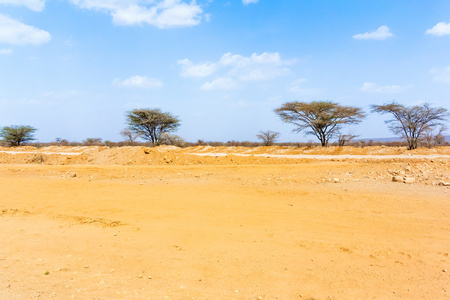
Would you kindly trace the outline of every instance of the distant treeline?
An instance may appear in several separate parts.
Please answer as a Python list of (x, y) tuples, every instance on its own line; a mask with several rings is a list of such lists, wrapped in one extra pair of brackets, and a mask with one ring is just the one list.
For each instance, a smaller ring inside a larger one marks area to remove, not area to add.
[[(195, 143), (186, 142), (182, 137), (173, 134), (180, 125), (180, 119), (169, 112), (162, 112), (159, 108), (151, 109), (134, 109), (126, 114), (127, 126), (120, 133), (126, 140), (122, 142), (103, 141), (99, 138), (90, 137), (79, 143), (60, 138), (56, 138), (54, 143), (37, 143), (34, 134), (37, 129), (27, 125), (18, 125), (6, 126), (0, 129), (0, 137), (4, 139), (1, 145), (20, 146), (26, 143), (38, 147), (47, 145), (70, 146), (102, 146), (115, 147), (139, 145), (144, 146), (172, 145), (180, 147), (197, 146), (237, 146), (250, 147), (279, 145), (280, 146), (309, 147), (320, 146), (324, 147), (333, 146), (348, 146), (361, 147), (382, 145), (387, 146), (407, 146), (409, 151), (420, 147), (432, 147), (450, 145), (444, 134), (448, 129), (446, 124), (450, 118), (450, 112), (444, 107), (432, 107), (429, 103), (408, 107), (394, 102), (381, 105), (371, 105), (372, 112), (391, 115), (391, 119), (384, 121), (390, 129), (400, 140), (357, 140), (358, 135), (342, 134), (342, 126), (359, 124), (367, 115), (361, 108), (341, 105), (330, 101), (322, 101), (300, 102), (286, 102), (273, 111), (285, 122), (294, 125), (293, 132), (302, 132), (307, 135), (313, 135), (319, 142), (296, 143), (277, 143), (281, 133), (270, 130), (261, 131), (255, 136), (263, 142), (236, 141), (220, 142), (206, 142), (200, 139)], [(136, 140), (141, 139), (146, 142), (141, 143)], [(337, 138), (336, 142), (331, 141)]]
[[(154, 147), (156, 146), (150, 142), (115, 142), (98, 140), (94, 143), (90, 142), (70, 142), (64, 140), (60, 142), (39, 143), (29, 143), (26, 145), (38, 148), (53, 146), (68, 146), (72, 147), (83, 146), (94, 146), (117, 147), (135, 146)], [(233, 141), (224, 142), (204, 141), (200, 140), (196, 142), (185, 142), (182, 144), (174, 145), (180, 147), (210, 146), (215, 147), (263, 147), (265, 143), (246, 141)], [(372, 146), (403, 147), (407, 147), (408, 143), (405, 141), (385, 141), (363, 140), (356, 140), (345, 145), (358, 148), (362, 148)], [(321, 143), (309, 141), (310, 142), (286, 142), (274, 143), (273, 146), (284, 146), (301, 148), (302, 147), (320, 147)], [(11, 146), (8, 143), (0, 141), (0, 146), (5, 147)], [(445, 141), (446, 142), (438, 146), (450, 146), (449, 138)], [(334, 143), (330, 143), (330, 146), (339, 146), (337, 141)], [(431, 148), (433, 146), (428, 146), (424, 144), (420, 146)], [(163, 144), (166, 145), (172, 145), (174, 144)]]

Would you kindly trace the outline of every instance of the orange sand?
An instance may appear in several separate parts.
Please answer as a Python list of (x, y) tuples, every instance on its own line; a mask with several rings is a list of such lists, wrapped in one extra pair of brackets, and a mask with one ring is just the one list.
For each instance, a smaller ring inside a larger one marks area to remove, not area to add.
[[(23, 147), (18, 149), (4, 148), (0, 151), (23, 152), (18, 154), (0, 152), (0, 299), (330, 299), (448, 299), (450, 276), (450, 186), (449, 148), (421, 149), (411, 153), (403, 149), (376, 147), (360, 149), (344, 148), (317, 149), (259, 148), (195, 148), (179, 149), (170, 147), (146, 148), (57, 148), (37, 149)], [(262, 157), (255, 154), (299, 154), (309, 150), (313, 154), (348, 154), (373, 155), (413, 154), (411, 158), (381, 159), (305, 159)], [(200, 157), (190, 153), (229, 153), (222, 157)], [(392, 182), (392, 176), (410, 179), (414, 183)], [(414, 155), (437, 155), (445, 155), (438, 158), (414, 158)], [(247, 158), (232, 154), (253, 154)]]

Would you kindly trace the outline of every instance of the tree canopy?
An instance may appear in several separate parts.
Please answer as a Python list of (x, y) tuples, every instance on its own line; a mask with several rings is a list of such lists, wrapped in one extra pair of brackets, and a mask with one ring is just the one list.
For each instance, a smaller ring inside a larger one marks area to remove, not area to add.
[(266, 146), (272, 146), (278, 138), (280, 135), (280, 133), (269, 130), (265, 131), (261, 131), (259, 132), (261, 133), (257, 134), (257, 138), (261, 139), (263, 141), (263, 145)]
[(13, 125), (11, 126), (6, 126), (1, 129), (0, 133), (0, 137), (12, 146), (18, 146), (22, 145), (22, 144), (36, 139), (34, 137), (34, 132), (38, 129), (36, 129), (30, 126), (18, 125)]
[(180, 125), (180, 121), (178, 118), (167, 112), (163, 112), (159, 109), (136, 109), (127, 113), (127, 123), (129, 129), (137, 134), (142, 138), (147, 140), (151, 142), (155, 145), (159, 145), (161, 140), (161, 134), (176, 131)]
[(395, 102), (379, 105), (371, 105), (372, 111), (382, 114), (391, 114), (393, 118), (385, 121), (389, 126), (390, 130), (396, 135), (400, 136), (407, 141), (409, 150), (415, 149), (418, 147), (418, 143), (421, 137), (425, 134), (435, 130), (440, 126), (444, 126), (444, 121), (446, 121), (449, 116), (447, 109), (441, 107), (433, 108), (427, 102), (426, 104), (407, 107)]
[(310, 102), (289, 102), (285, 103), (279, 108), (274, 110), (284, 122), (293, 124), (297, 127), (292, 131), (299, 132), (305, 130), (305, 134), (313, 135), (317, 137), (321, 143), (322, 146), (328, 146), (329, 140), (340, 132), (343, 125), (357, 124), (367, 115), (358, 107), (345, 106), (329, 101), (314, 101)]

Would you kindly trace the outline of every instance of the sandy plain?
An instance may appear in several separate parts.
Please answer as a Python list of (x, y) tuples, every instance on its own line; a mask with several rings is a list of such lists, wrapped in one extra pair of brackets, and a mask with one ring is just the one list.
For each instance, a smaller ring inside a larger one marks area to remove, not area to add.
[(409, 151), (402, 148), (371, 147), (363, 148), (294, 148), (272, 147), (250, 148), (199, 147), (180, 149), (172, 147), (147, 148), (143, 147), (108, 148), (102, 147), (50, 147), (42, 148), (0, 148), (0, 299), (370, 299), (448, 299), (450, 295), (450, 151), (447, 147)]

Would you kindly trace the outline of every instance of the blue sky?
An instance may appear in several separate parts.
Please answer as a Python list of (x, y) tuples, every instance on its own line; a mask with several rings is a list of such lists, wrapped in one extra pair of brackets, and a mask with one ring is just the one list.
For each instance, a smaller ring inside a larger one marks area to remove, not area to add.
[[(340, 1), (322, 0), (234, 0), (230, 1), (208, 0), (187, 1), (177, 0), (0, 0), (0, 126), (29, 125), (39, 128), (35, 136), (42, 142), (53, 141), (58, 137), (72, 141), (81, 141), (89, 137), (99, 137), (104, 140), (119, 141), (123, 139), (119, 133), (125, 126), (125, 113), (135, 108), (160, 108), (180, 117), (182, 124), (177, 134), (189, 141), (257, 140), (255, 135), (261, 130), (272, 130), (281, 132), (280, 141), (292, 142), (313, 140), (313, 136), (292, 133), (293, 126), (281, 122), (273, 110), (288, 101), (330, 100), (346, 105), (359, 106), (368, 112), (370, 104), (380, 104), (394, 100), (406, 105), (413, 105), (427, 102), (450, 109), (450, 0), (345, 0)], [(392, 136), (383, 122), (385, 117), (370, 114), (360, 125), (346, 128), (342, 132), (369, 138)]]

